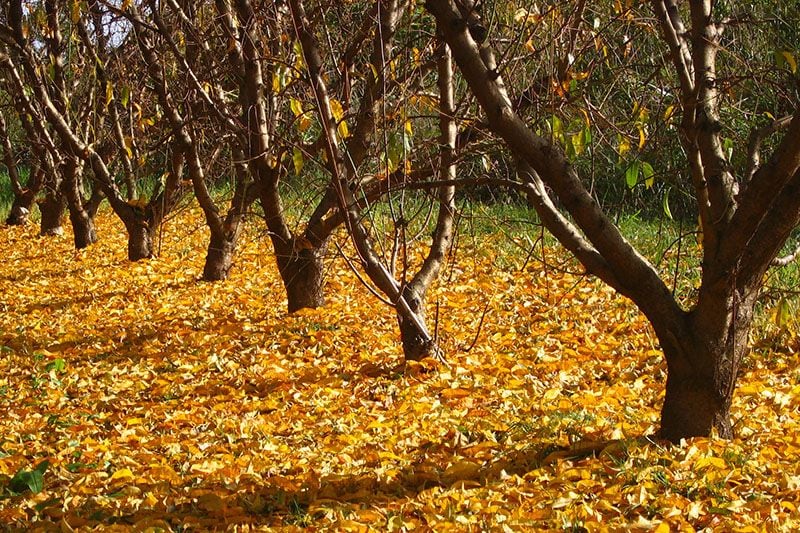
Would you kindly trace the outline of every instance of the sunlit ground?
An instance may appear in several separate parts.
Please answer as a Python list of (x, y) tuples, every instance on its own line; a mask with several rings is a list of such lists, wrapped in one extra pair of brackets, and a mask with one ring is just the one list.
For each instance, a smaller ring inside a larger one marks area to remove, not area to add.
[[(77, 528), (252, 529), (313, 527), (340, 530), (487, 530), (578, 529), (792, 531), (800, 528), (800, 372), (794, 337), (760, 342), (742, 373), (733, 411), (737, 440), (698, 439), (675, 446), (645, 438), (656, 430), (665, 377), (663, 360), (648, 325), (630, 304), (597, 283), (530, 262), (523, 271), (497, 271), (491, 238), (462, 246), (429, 298), (428, 320), (442, 340), (446, 363), (411, 364), (404, 369), (394, 314), (367, 291), (339, 258), (331, 257), (326, 307), (287, 316), (282, 288), (260, 220), (245, 234), (231, 279), (220, 284), (199, 282), (207, 235), (196, 214), (184, 213), (164, 227), (159, 259), (127, 263), (122, 226), (105, 210), (98, 221), (101, 242), (85, 251), (73, 251), (71, 237), (38, 238), (35, 228), (0, 228), (0, 521), (9, 527), (68, 531)], [(575, 458), (563, 448), (620, 439), (613, 443), (592, 445), (596, 453)]]

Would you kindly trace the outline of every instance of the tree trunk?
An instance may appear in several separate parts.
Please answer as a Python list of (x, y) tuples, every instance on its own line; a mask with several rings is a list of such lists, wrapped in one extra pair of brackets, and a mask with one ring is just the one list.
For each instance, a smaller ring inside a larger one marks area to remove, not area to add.
[(85, 209), (81, 206), (74, 206), (70, 203), (69, 207), (70, 219), (73, 230), (75, 248), (79, 250), (87, 247), (97, 241), (97, 237), (93, 219)]
[(50, 193), (39, 204), (39, 208), (41, 216), (40, 233), (41, 236), (46, 236), (63, 235), (64, 230), (62, 224), (63, 214), (65, 207), (65, 202), (63, 196), (59, 193)]
[(62, 185), (67, 202), (70, 221), (73, 229), (75, 249), (83, 249), (96, 242), (97, 238), (92, 215), (85, 207), (78, 174), (77, 162), (72, 162), (74, 166), (65, 170), (65, 175)]
[[(435, 341), (427, 340), (416, 324), (410, 320), (404, 318), (403, 313), (398, 313), (398, 320), (404, 356), (405, 360), (419, 361), (425, 358), (433, 355), (435, 348)], [(425, 308), (424, 293), (414, 288), (411, 283), (403, 288), (402, 294), (411, 309), (421, 321), (425, 321)]]
[(733, 438), (733, 430), (730, 418), (730, 409), (736, 382), (739, 364), (748, 351), (748, 341), (755, 296), (740, 299), (728, 298), (705, 298), (701, 295), (700, 303), (687, 317), (689, 334), (681, 338), (674, 334), (658, 335), (667, 360), (668, 374), (664, 402), (662, 407), (660, 436), (673, 442), (696, 436), (708, 436), (714, 432), (722, 438)]
[(128, 232), (128, 259), (133, 262), (154, 257), (153, 235), (151, 227), (145, 219), (136, 215), (131, 223), (126, 224)]
[(703, 374), (699, 372), (676, 370), (674, 366), (669, 366), (664, 402), (662, 407), (660, 436), (673, 442), (677, 442), (681, 439), (699, 436), (709, 436), (714, 429), (720, 437), (731, 438), (733, 434), (729, 413), (733, 390), (732, 383), (718, 382), (713, 375)]
[(288, 312), (292, 313), (305, 308), (318, 308), (325, 304), (323, 287), (324, 277), (324, 259), (327, 248), (327, 239), (318, 247), (304, 247), (290, 251), (286, 253), (277, 252), (279, 272), (283, 281), (286, 290), (288, 302)]
[(30, 214), (34, 201), (34, 194), (28, 194), (28, 192), (15, 196), (9, 213), (6, 219), (6, 224), (10, 226), (23, 226), (28, 224)]
[(230, 270), (232, 266), (237, 242), (236, 235), (231, 235), (224, 233), (212, 233), (208, 249), (202, 279), (205, 281), (219, 281), (227, 279)]

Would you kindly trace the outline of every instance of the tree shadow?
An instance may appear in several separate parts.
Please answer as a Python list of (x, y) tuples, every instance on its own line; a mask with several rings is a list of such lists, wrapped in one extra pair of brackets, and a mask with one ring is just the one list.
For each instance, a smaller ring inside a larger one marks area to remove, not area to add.
[(116, 290), (97, 295), (89, 293), (82, 296), (69, 298), (46, 300), (29, 304), (14, 311), (20, 314), (31, 314), (37, 311), (49, 310), (52, 311), (60, 311), (75, 305), (86, 304), (96, 301), (101, 301), (112, 297), (125, 295), (127, 291), (121, 290)]
[[(319, 526), (329, 510), (338, 510), (350, 513), (377, 505), (385, 506), (409, 500), (430, 489), (469, 489), (500, 483), (510, 476), (524, 476), (535, 470), (564, 459), (579, 459), (594, 455), (614, 460), (625, 454), (629, 443), (622, 441), (583, 442), (569, 447), (547, 444), (520, 450), (508, 450), (485, 464), (463, 460), (451, 448), (448, 452), (455, 463), (444, 470), (428, 459), (431, 449), (422, 445), (416, 461), (390, 478), (382, 477), (377, 471), (338, 475), (334, 473), (318, 476), (311, 470), (301, 480), (274, 475), (259, 483), (204, 481), (192, 477), (179, 486), (166, 483), (121, 485), (115, 486), (109, 494), (87, 499), (80, 505), (64, 513), (61, 500), (54, 499), (49, 505), (40, 506), (38, 519), (54, 525), (64, 522), (73, 528), (92, 528), (108, 526), (132, 527), (138, 530), (149, 527), (175, 530), (190, 526), (206, 530), (245, 526), (274, 527), (297, 526)], [(103, 502), (112, 502), (116, 494), (149, 494), (157, 492), (162, 495), (135, 510), (127, 511)]]

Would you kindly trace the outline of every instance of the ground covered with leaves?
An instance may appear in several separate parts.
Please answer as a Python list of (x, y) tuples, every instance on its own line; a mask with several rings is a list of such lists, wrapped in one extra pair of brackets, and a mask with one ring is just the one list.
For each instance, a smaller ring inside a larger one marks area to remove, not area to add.
[(206, 234), (199, 220), (186, 213), (165, 227), (160, 258), (133, 264), (126, 261), (122, 227), (107, 214), (99, 216), (100, 242), (86, 251), (74, 252), (70, 236), (38, 239), (35, 228), (2, 228), (0, 239), (0, 523), (7, 527), (65, 531), (99, 528), (166, 530), (312, 528), (359, 531), (587, 529), (787, 531), (800, 529), (800, 372), (795, 342), (760, 342), (745, 364), (733, 410), (737, 440), (696, 439), (673, 446), (647, 437), (656, 430), (665, 377), (664, 362), (648, 325), (629, 303), (599, 284), (529, 261), (523, 270), (498, 270), (490, 236), (475, 246), (465, 240), (431, 298), (431, 322), (438, 302), (438, 329), (447, 363), (403, 364), (393, 312), (367, 293), (341, 260), (332, 259), (327, 278), (328, 306), (287, 316), (281, 283), (264, 237), (254, 230), (245, 237), (231, 280), (223, 283), (199, 283)]

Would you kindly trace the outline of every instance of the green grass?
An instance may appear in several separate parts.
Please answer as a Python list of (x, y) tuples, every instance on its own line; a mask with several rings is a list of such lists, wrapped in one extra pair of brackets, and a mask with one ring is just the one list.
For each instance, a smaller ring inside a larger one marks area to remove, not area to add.
[(2, 216), (4, 221), (13, 202), (13, 192), (11, 186), (11, 182), (6, 170), (0, 170), (0, 216)]
[[(582, 267), (565, 253), (554, 259), (551, 254), (543, 258), (542, 250), (559, 246), (556, 240), (543, 229), (534, 210), (519, 200), (503, 200), (490, 203), (462, 197), (457, 199), (455, 252), (463, 245), (494, 257), (496, 265), (505, 271), (536, 267), (547, 262), (548, 266), (581, 273)], [(665, 217), (649, 218), (634, 214), (615, 214), (616, 222), (622, 233), (659, 271), (662, 277), (685, 308), (692, 307), (700, 281), (700, 261), (702, 251), (697, 241), (697, 229), (694, 221), (676, 221)], [(800, 327), (797, 317), (800, 306), (800, 265), (793, 263), (784, 267), (771, 269), (766, 277), (756, 316), (756, 328), (764, 335), (779, 338), (797, 331)], [(407, 234), (416, 236), (425, 243), (434, 229), (436, 213), (423, 193), (416, 191), (403, 196), (404, 216), (408, 218)], [(302, 187), (291, 181), (283, 186), (284, 203), (289, 217), (299, 228), (308, 218), (319, 198), (314, 187)], [(378, 203), (364, 211), (368, 224), (390, 236), (395, 232), (393, 218), (397, 217), (400, 195), (395, 195), (391, 209), (386, 201)], [(6, 171), (0, 171), (0, 216), (5, 218), (13, 200), (10, 181)], [(224, 206), (233, 194), (231, 182), (219, 179), (213, 192)], [(146, 196), (152, 193), (157, 177), (140, 181), (140, 194)], [(786, 246), (784, 253), (791, 251), (796, 245), (800, 234), (798, 230)], [(34, 211), (34, 221), (39, 214)]]

